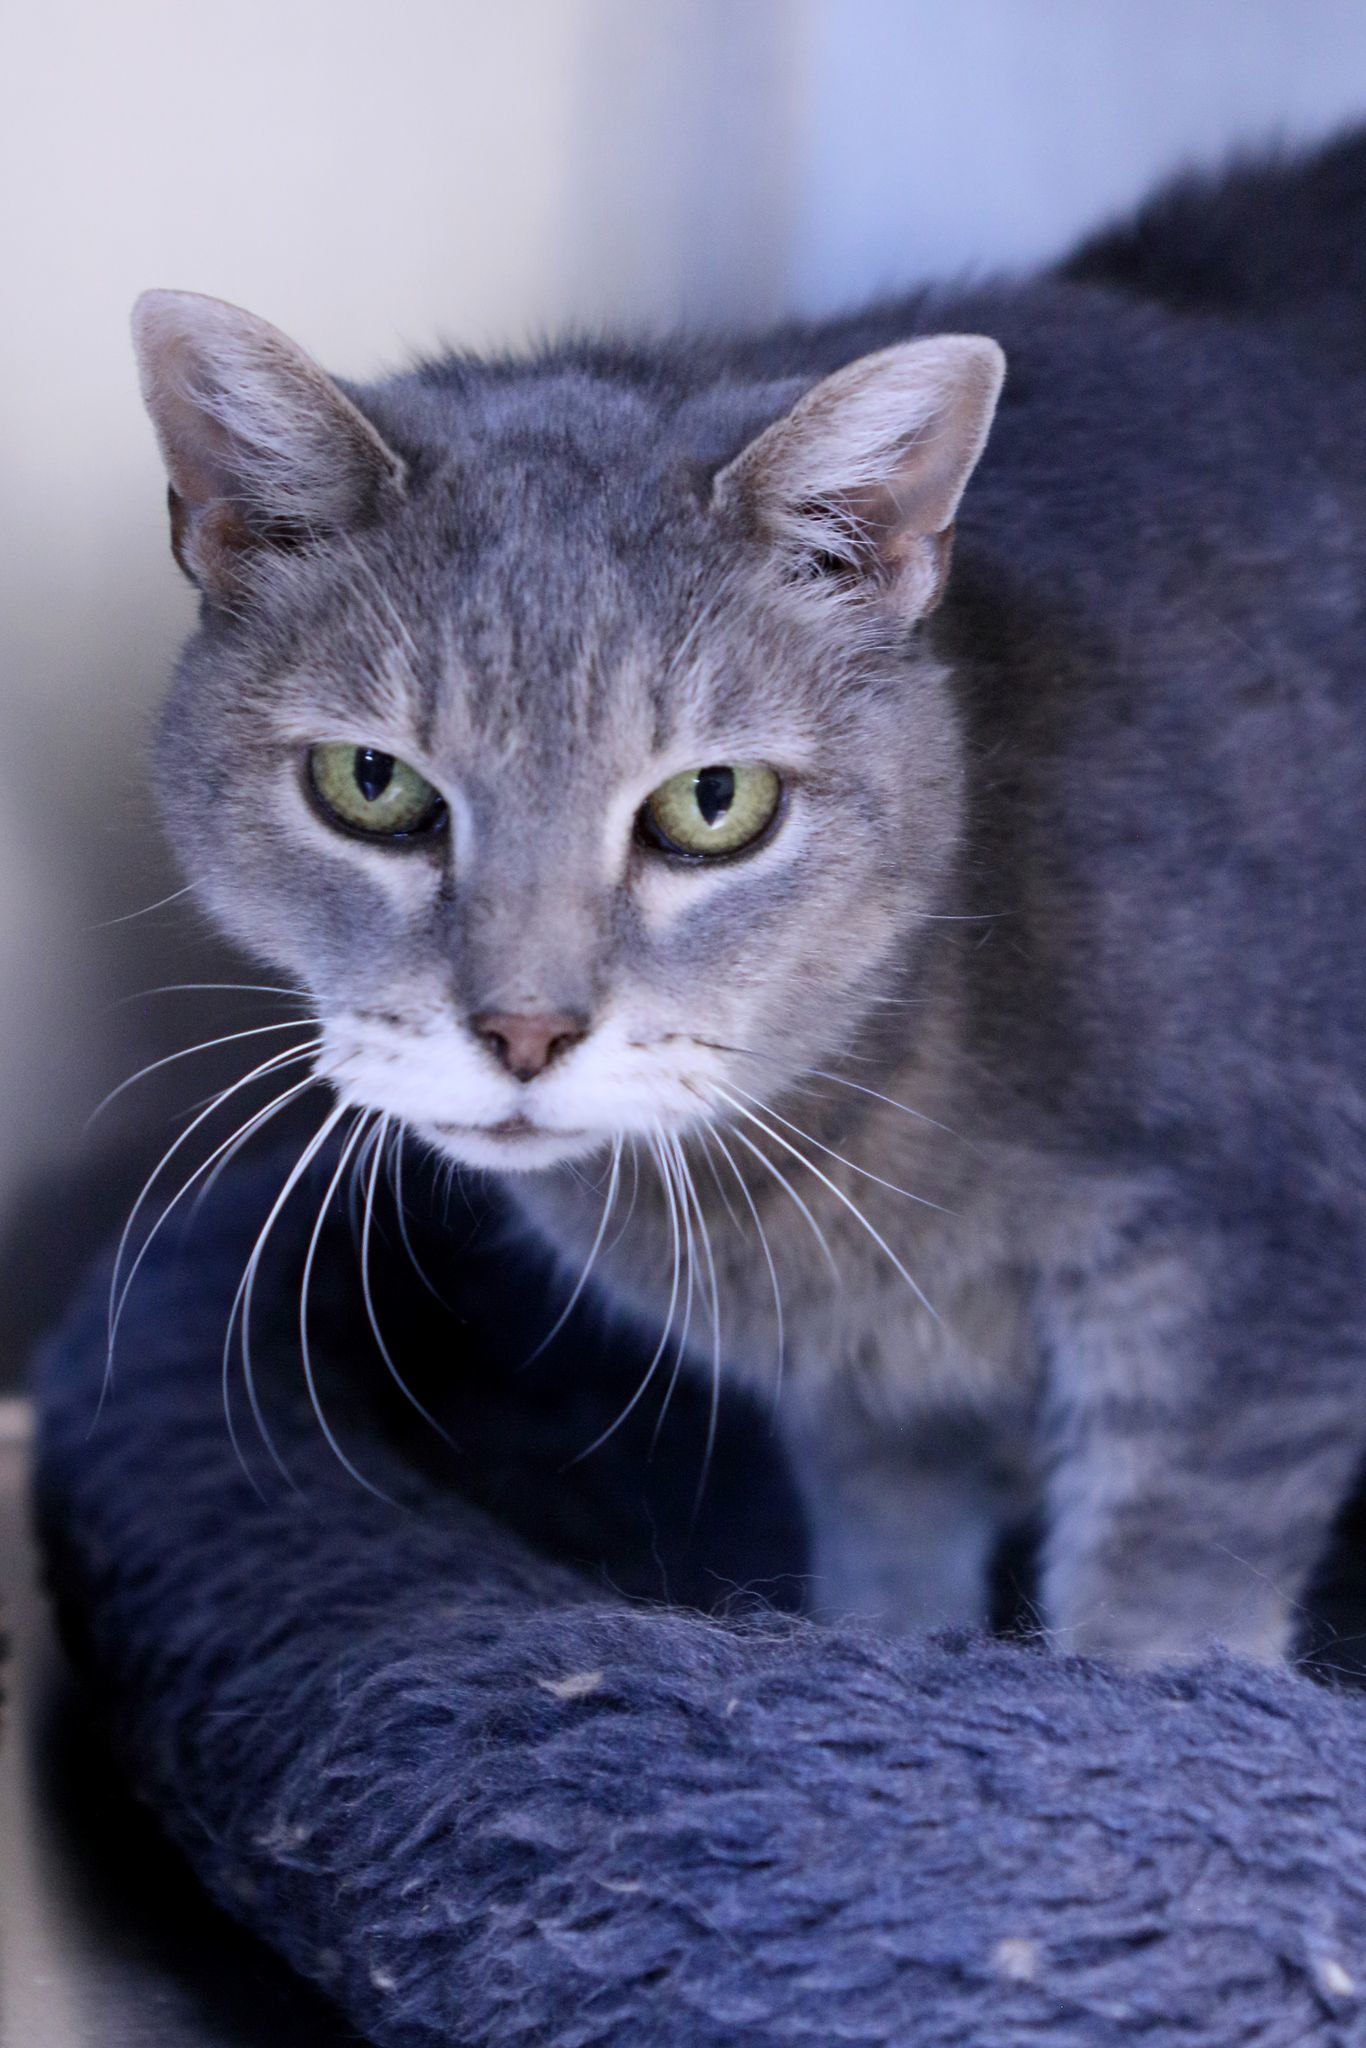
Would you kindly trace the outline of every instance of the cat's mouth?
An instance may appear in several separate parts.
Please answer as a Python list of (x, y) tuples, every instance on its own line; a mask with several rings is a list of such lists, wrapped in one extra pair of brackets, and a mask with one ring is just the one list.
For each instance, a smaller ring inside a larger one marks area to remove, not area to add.
[(586, 1130), (536, 1125), (527, 1115), (518, 1113), (492, 1125), (473, 1125), (434, 1121), (430, 1127), (444, 1136), (455, 1138), (476, 1138), (510, 1142), (529, 1140), (556, 1140), (577, 1141), (589, 1135)]
[(556, 1167), (575, 1157), (590, 1153), (610, 1141), (611, 1133), (580, 1127), (571, 1128), (539, 1123), (519, 1112), (492, 1123), (474, 1124), (426, 1118), (413, 1126), (442, 1151), (464, 1165), (505, 1173), (535, 1172)]

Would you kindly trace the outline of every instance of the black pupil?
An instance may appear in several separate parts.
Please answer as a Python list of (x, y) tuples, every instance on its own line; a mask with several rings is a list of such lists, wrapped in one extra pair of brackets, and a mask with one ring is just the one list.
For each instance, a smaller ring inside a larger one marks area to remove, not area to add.
[(373, 804), (384, 794), (392, 779), (395, 764), (394, 757), (370, 748), (358, 748), (355, 753), (354, 772), (356, 785), (366, 802)]
[(735, 780), (733, 770), (726, 766), (709, 766), (698, 771), (695, 786), (695, 797), (700, 814), (708, 826), (714, 826), (730, 808), (734, 798)]

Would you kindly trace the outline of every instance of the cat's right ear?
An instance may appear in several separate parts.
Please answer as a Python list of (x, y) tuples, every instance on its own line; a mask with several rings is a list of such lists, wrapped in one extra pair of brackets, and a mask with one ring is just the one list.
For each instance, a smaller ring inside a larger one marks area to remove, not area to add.
[(229, 596), (239, 588), (254, 554), (293, 547), (357, 523), (403, 492), (404, 465), (362, 413), (309, 356), (272, 325), (220, 300), (192, 293), (149, 290), (135, 302), (132, 323), (143, 397), (154, 425), (168, 474), (173, 551), (186, 574), (210, 596)]

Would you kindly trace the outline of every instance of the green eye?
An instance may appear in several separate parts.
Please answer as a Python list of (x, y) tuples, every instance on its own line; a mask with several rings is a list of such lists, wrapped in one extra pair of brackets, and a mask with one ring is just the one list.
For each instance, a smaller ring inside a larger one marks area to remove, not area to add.
[(658, 850), (696, 859), (730, 856), (755, 843), (775, 820), (781, 800), (783, 786), (775, 770), (763, 763), (732, 763), (711, 765), (674, 776), (650, 793), (637, 820), (638, 837)]
[(315, 800), (330, 822), (356, 833), (379, 839), (406, 840), (433, 831), (445, 821), (446, 808), (436, 789), (412, 767), (388, 753), (347, 743), (324, 743), (311, 747), (307, 760), (308, 781)]

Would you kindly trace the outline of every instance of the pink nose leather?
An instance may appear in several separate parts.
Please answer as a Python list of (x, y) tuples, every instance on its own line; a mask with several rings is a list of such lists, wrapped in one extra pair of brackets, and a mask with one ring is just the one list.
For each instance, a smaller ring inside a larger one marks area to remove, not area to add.
[(502, 1014), (482, 1014), (471, 1019), (473, 1030), (514, 1077), (524, 1083), (536, 1078), (552, 1061), (581, 1041), (586, 1034), (586, 1020), (566, 1013), (549, 1013), (536, 1015)]

